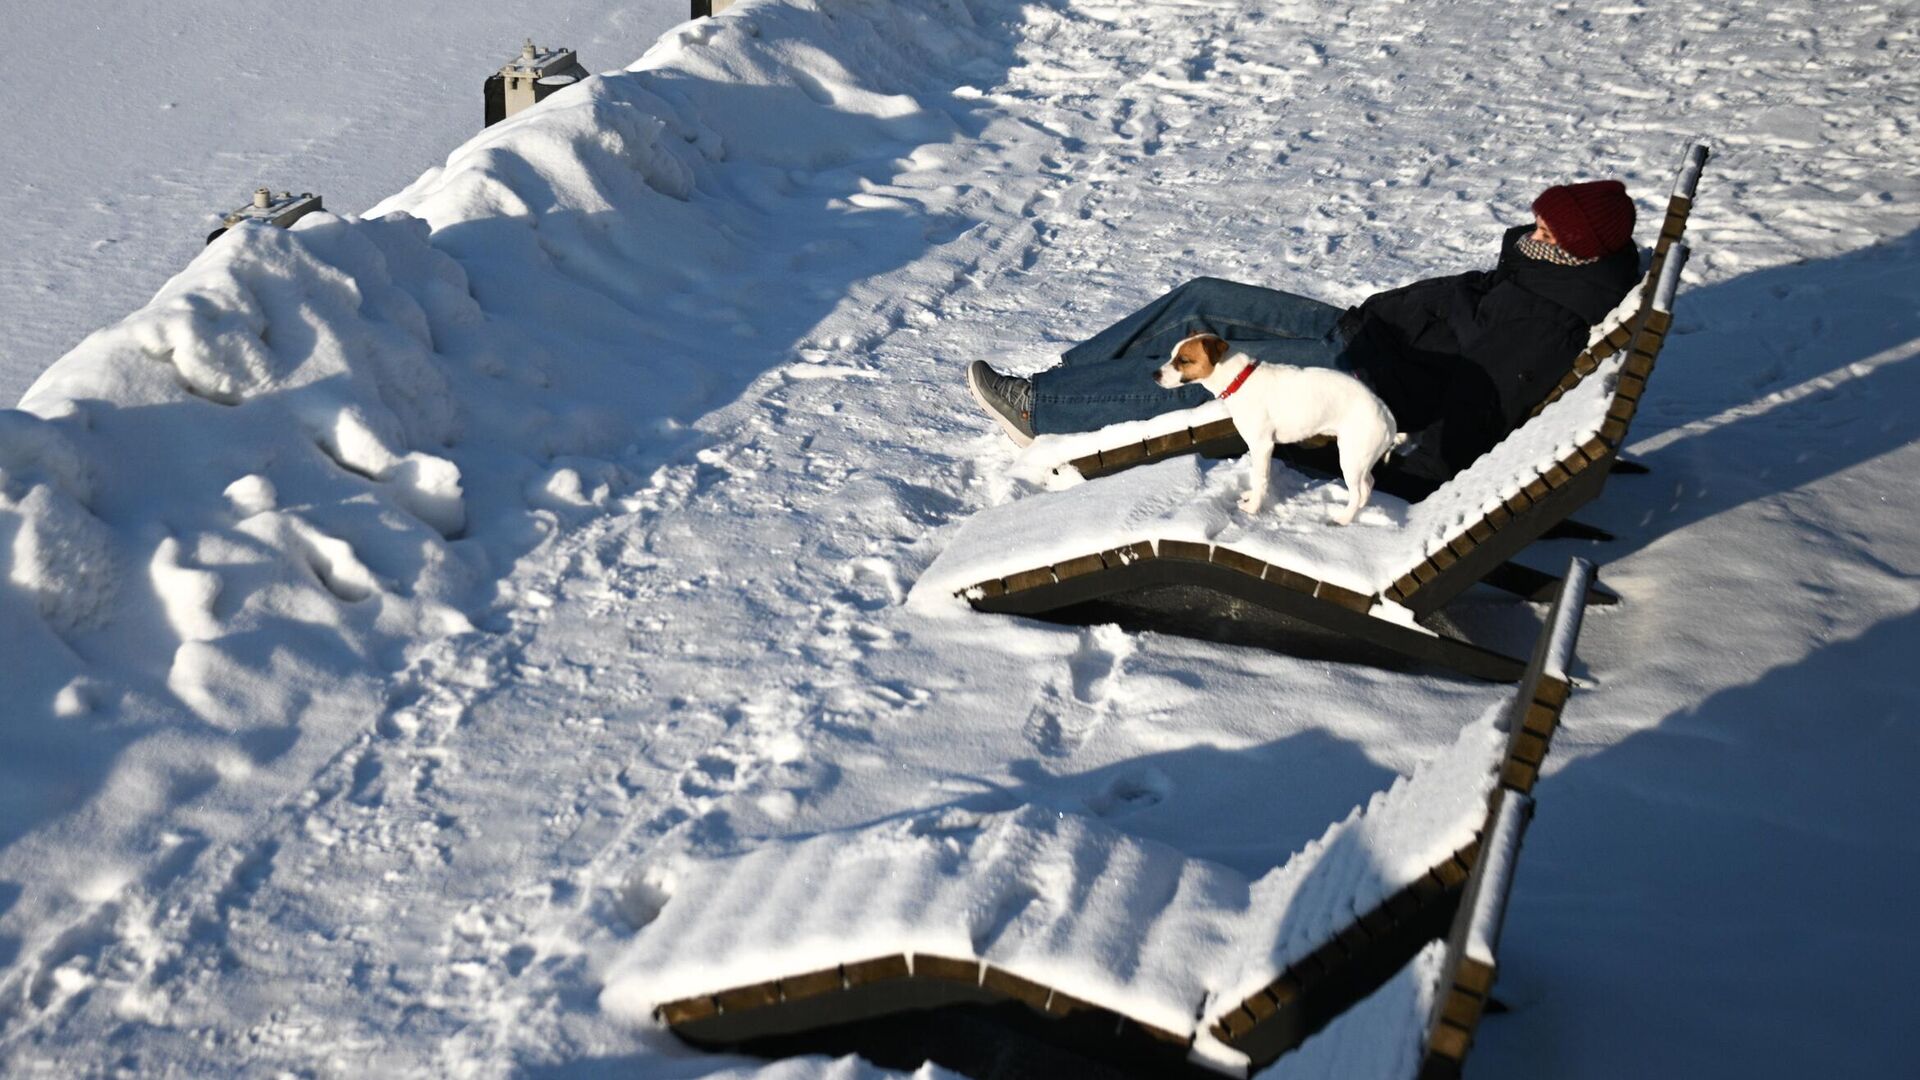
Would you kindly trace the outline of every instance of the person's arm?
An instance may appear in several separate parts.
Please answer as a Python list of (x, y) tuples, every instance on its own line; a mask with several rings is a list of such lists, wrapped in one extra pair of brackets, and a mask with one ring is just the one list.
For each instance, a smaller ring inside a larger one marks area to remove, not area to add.
[(1463, 358), (1487, 376), (1488, 386), (1495, 395), (1498, 417), (1505, 427), (1500, 436), (1521, 424), (1561, 379), (1585, 343), (1586, 330), (1563, 320), (1543, 317), (1487, 318), (1484, 311), (1461, 341)]

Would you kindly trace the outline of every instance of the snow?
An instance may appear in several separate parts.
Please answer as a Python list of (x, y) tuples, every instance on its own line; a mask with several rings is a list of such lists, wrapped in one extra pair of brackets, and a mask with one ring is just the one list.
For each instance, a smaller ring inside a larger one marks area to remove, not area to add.
[(1553, 622), (1549, 628), (1542, 672), (1545, 676), (1565, 682), (1569, 681), (1575, 657), (1575, 651), (1586, 610), (1584, 598), (1590, 587), (1594, 572), (1593, 563), (1586, 559), (1574, 558), (1563, 578), (1560, 604)]
[[(1480, 266), (1543, 185), (1611, 175), (1628, 182), (1648, 240), (1685, 140), (1710, 135), (1674, 327), (1628, 449), (1654, 472), (1615, 480), (1582, 514), (1620, 539), (1541, 544), (1535, 566), (1590, 555), (1624, 603), (1589, 614), (1579, 647), (1582, 688), (1557, 735), (1502, 938), (1504, 1016), (1473, 1050), (1484, 1076), (1875, 1075), (1901, 1071), (1920, 941), (1885, 922), (1917, 885), (1904, 801), (1920, 761), (1906, 661), (1920, 635), (1920, 537), (1914, 532), (1917, 163), (1908, 125), (1920, 41), (1898, 5), (1782, 3), (1760, 15), (1719, 0), (1531, 13), (1481, 0), (1446, 5), (752, 0), (652, 42), (644, 11), (571, 0), (545, 26), (435, 5), (335, 5), (303, 25), (203, 0), (130, 13), (62, 4), (11, 21), (21, 55), (74, 57), (67, 78), (12, 83), (0, 157), (0, 373), (32, 397), (0, 430), (0, 1073), (73, 1075), (876, 1075), (853, 1061), (758, 1064), (697, 1052), (600, 1004), (612, 961), (636, 941), (676, 868), (936, 814), (1062, 813), (1257, 881), (1456, 740), (1506, 689), (1097, 627), (1063, 628), (902, 601), (980, 512), (1053, 494), (966, 396), (961, 373), (974, 358), (1032, 371), (1089, 332), (1195, 273), (1264, 282), (1349, 305), (1380, 288)], [(596, 76), (475, 139), (480, 79), (528, 35), (578, 46)], [(286, 232), (247, 226), (201, 250), (213, 217), (259, 185), (323, 193), (329, 210)], [(1533, 640), (1538, 610), (1466, 595), (1458, 628), (1510, 654)]]
[(1521, 842), (1532, 807), (1531, 797), (1509, 792), (1500, 802), (1498, 815), (1492, 817), (1482, 849), (1484, 864), (1476, 862), (1475, 873), (1480, 877), (1480, 885), (1468, 914), (1463, 949), (1465, 957), (1489, 967), (1495, 967), (1501, 929), (1517, 866)]
[(1504, 744), (1494, 710), (1464, 728), (1453, 746), (1337, 823), (1280, 867), (1255, 880), (1161, 844), (1129, 837), (1094, 818), (1031, 806), (996, 814), (941, 812), (756, 849), (747, 855), (650, 870), (629, 886), (649, 914), (634, 941), (611, 963), (602, 1000), (610, 1012), (642, 1024), (660, 1004), (901, 952), (978, 960), (1181, 1036), (1192, 1036), (1470, 841), (1486, 819), (1486, 801)]

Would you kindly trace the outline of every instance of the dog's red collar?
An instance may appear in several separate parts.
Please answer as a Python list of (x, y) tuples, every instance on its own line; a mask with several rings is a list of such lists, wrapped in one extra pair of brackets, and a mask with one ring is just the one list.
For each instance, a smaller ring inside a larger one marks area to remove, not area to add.
[(1218, 397), (1223, 400), (1229, 397), (1239, 389), (1251, 373), (1260, 363), (1256, 360), (1249, 360), (1241, 372)]

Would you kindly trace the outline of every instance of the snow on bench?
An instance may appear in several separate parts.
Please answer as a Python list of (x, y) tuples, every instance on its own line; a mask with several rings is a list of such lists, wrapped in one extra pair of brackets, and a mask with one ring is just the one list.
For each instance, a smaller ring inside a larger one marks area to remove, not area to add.
[(1092, 820), (1037, 807), (986, 815), (950, 810), (693, 863), (667, 887), (670, 897), (611, 966), (601, 1001), (611, 1012), (637, 1021), (654, 1016), (694, 1044), (725, 1047), (942, 1005), (1023, 1003), (1044, 1016), (1091, 1019), (1158, 1048), (1170, 1063), (1193, 1058), (1228, 1072), (1272, 1061), (1378, 985), (1446, 927), (1479, 860), (1490, 801), (1528, 792), (1569, 689), (1566, 677), (1590, 567), (1576, 562), (1516, 697), (1465, 726), (1451, 747), (1377, 795), (1277, 869), (1255, 880)]
[[(1451, 749), (1376, 796), (1281, 867), (1252, 882), (1234, 870), (1123, 834), (1098, 821), (1034, 806), (992, 816), (939, 813), (847, 833), (828, 834), (693, 866), (671, 888), (672, 897), (612, 966), (602, 1000), (612, 1011), (636, 1019), (655, 1013), (692, 1041), (726, 1042), (884, 1011), (956, 1001), (1016, 999), (1053, 1014), (1103, 1008), (1182, 1048), (1195, 1038), (1210, 1001), (1239, 1003), (1356, 925), (1356, 916), (1417, 885), (1432, 900), (1460, 885), (1503, 754), (1498, 709), (1468, 725)], [(843, 997), (826, 1009), (781, 1009), (825, 995)], [(882, 1001), (847, 993), (878, 982), (889, 983)]]
[(1498, 942), (1524, 833), (1534, 806), (1529, 797), (1504, 790), (1496, 794), (1482, 846), (1447, 938), (1430, 942), (1390, 980), (1277, 1063), (1269, 1075), (1276, 1080), (1327, 1080), (1331, 1078), (1366, 1077), (1370, 1080), (1454, 1080), (1460, 1073), (1488, 1004), (1496, 971)]
[(955, 595), (982, 610), (1038, 616), (1131, 591), (1183, 584), (1215, 590), (1386, 648), (1486, 678), (1511, 680), (1520, 674), (1520, 663), (1417, 624), (1600, 492), (1672, 322), (1672, 303), (1688, 250), (1682, 243), (1663, 261), (1662, 274), (1629, 350), (1613, 357), (1470, 466), (1414, 505), (1379, 492), (1352, 526), (1333, 525), (1329, 510), (1344, 497), (1334, 483), (1279, 466), (1271, 484), (1273, 506), (1251, 516), (1238, 511), (1234, 501), (1245, 485), (1243, 464), (1183, 456), (983, 511), (962, 525), (914, 586), (909, 602), (930, 604)]
[[(1471, 1035), (1491, 984), (1491, 960), (1518, 842), (1505, 822), (1515, 804), (1530, 812), (1532, 792), (1571, 690), (1570, 670), (1593, 571), (1592, 563), (1575, 558), (1570, 565), (1516, 692), (1509, 700), (1496, 727), (1506, 733), (1506, 745), (1477, 839), (1452, 865), (1440, 867), (1449, 888), (1463, 888), (1465, 895), (1452, 911), (1453, 929), (1441, 969), (1454, 984), (1443, 1000), (1450, 1031), (1429, 1023), (1428, 1044), (1458, 1050), (1445, 1059), (1456, 1069)], [(1446, 931), (1425, 921), (1402, 919), (1400, 934), (1380, 933), (1377, 921), (1416, 894), (1409, 892), (1391, 899), (1386, 907), (1362, 915), (1357, 927), (1374, 932), (1375, 947), (1363, 951), (1350, 931), (1282, 974), (1218, 1018), (1210, 1034), (1260, 1066), (1281, 1057), (1378, 986), (1425, 941)], [(1388, 1019), (1392, 1029), (1371, 1034), (1380, 1041), (1395, 1042), (1407, 1031), (1406, 1017)], [(1353, 1075), (1411, 1075), (1393, 1072), (1289, 1071), (1280, 1075), (1343, 1077)], [(1474, 949), (1469, 960), (1461, 960), (1462, 919), (1469, 920)], [(1423, 1023), (1426, 1007), (1445, 987), (1435, 986), (1414, 996)]]

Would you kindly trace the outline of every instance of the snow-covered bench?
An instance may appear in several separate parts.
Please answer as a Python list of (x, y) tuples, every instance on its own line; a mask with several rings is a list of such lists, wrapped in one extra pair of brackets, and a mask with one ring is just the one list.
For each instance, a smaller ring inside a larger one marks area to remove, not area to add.
[(1086, 819), (1035, 806), (996, 815), (944, 810), (848, 832), (821, 835), (681, 868), (665, 889), (671, 894), (610, 967), (602, 1005), (637, 1022), (658, 1019), (691, 1044), (770, 1054), (862, 1050), (901, 1015), (937, 1008), (939, 1019), (915, 1026), (913, 1051), (953, 1067), (979, 1046), (946, 1046), (985, 1012), (997, 1024), (1022, 1017), (1120, 1074), (1171, 1076), (1200, 1067), (1231, 1073), (1271, 1063), (1388, 980), (1448, 927), (1479, 860), (1491, 804), (1531, 792), (1564, 703), (1590, 566), (1576, 562), (1517, 695), (1464, 727), (1453, 745), (1337, 823), (1280, 867), (1256, 879)]
[[(1193, 454), (1214, 458), (1244, 455), (1247, 447), (1217, 401), (1197, 408), (1082, 435), (1045, 437), (1027, 456), (1031, 467), (1047, 455), (1088, 480), (1171, 457)], [(1573, 359), (1561, 381), (1532, 412), (1534, 416), (1595, 371), (1607, 359), (1627, 347), (1659, 281), (1668, 250), (1682, 239), (1710, 148), (1702, 141), (1687, 146), (1645, 276), (1627, 298), (1592, 330), (1588, 345)], [(1380, 489), (1411, 501), (1422, 498), (1433, 485), (1424, 479), (1402, 475), (1390, 463), (1377, 471), (1376, 482)], [(1322, 440), (1305, 448), (1283, 448), (1279, 460), (1337, 475), (1337, 463), (1330, 451), (1315, 453)], [(1089, 443), (1104, 444), (1090, 450)]]
[[(1415, 504), (1379, 493), (1353, 526), (1333, 526), (1328, 509), (1344, 495), (1330, 482), (1278, 467), (1272, 485), (1275, 506), (1252, 516), (1236, 510), (1245, 466), (1186, 455), (984, 511), (965, 523), (914, 586), (914, 602), (959, 595), (979, 610), (1075, 622), (1147, 623), (1194, 634), (1285, 649), (1354, 652), (1357, 645), (1495, 680), (1516, 680), (1524, 664), (1447, 632), (1439, 613), (1461, 592), (1492, 575), (1519, 573), (1506, 561), (1600, 493), (1672, 323), (1673, 300), (1688, 249), (1684, 243), (1672, 247), (1628, 350), (1612, 356), (1479, 460)], [(1527, 592), (1548, 590), (1553, 579), (1535, 572)]]
[(1488, 1005), (1497, 967), (1497, 949), (1521, 842), (1534, 807), (1531, 797), (1503, 789), (1495, 794), (1479, 852), (1446, 938), (1429, 942), (1391, 979), (1276, 1064), (1271, 1074), (1277, 1080), (1366, 1077), (1370, 1080), (1457, 1080)]

